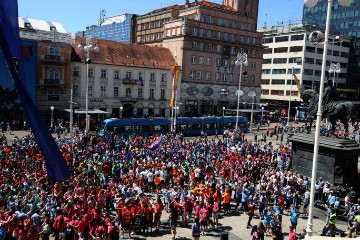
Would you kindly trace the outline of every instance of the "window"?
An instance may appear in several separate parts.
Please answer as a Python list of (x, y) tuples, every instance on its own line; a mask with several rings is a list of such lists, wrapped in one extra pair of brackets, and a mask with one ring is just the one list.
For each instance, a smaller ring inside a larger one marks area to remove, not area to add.
[(220, 40), (221, 40), (222, 33), (221, 32), (217, 32), (217, 39)]
[(252, 24), (249, 23), (248, 25), (248, 29), (246, 30), (251, 31), (252, 31)]
[(221, 73), (220, 72), (216, 72), (215, 75), (215, 79), (216, 81), (220, 81), (221, 75)]
[(339, 56), (340, 54), (340, 52), (338, 51), (333, 50), (333, 56)]
[(291, 37), (291, 41), (297, 41), (305, 39), (304, 38), (304, 34), (300, 34), (302, 35), (292, 35)]
[(155, 73), (150, 73), (150, 81), (154, 82), (155, 81), (156, 81), (155, 77)]
[(205, 44), (204, 43), (200, 43), (200, 47), (199, 45), (200, 51), (204, 51), (205, 49)]
[(60, 79), (59, 75), (59, 71), (56, 69), (51, 69), (49, 73), (49, 79), (54, 80), (58, 80)]
[(306, 46), (306, 52), (315, 53), (315, 47)]
[(271, 64), (272, 63), (272, 59), (263, 59), (263, 64)]
[(235, 23), (237, 22), (233, 20), (232, 23), (232, 28), (236, 28), (237, 23)]
[(217, 24), (220, 25), (222, 25), (222, 18), (218, 18), (217, 20)]
[(199, 35), (201, 36), (205, 36), (205, 29), (200, 29)]
[(241, 29), (244, 30), (246, 29), (246, 25), (243, 21), (241, 24)]
[(165, 73), (166, 74), (161, 74), (161, 82), (166, 82), (167, 80), (167, 74)]
[(131, 89), (130, 88), (126, 88), (125, 93), (125, 97), (130, 98), (131, 96)]
[(223, 82), (227, 82), (228, 78), (228, 74), (227, 73), (223, 73), (222, 76), (222, 80)]
[(244, 75), (243, 78), (244, 83), (248, 83), (248, 75)]
[(80, 77), (80, 67), (74, 67), (73, 72), (73, 76), (76, 77)]
[(192, 49), (196, 50), (197, 48), (197, 42), (192, 42)]
[(102, 85), (101, 87), (100, 85), (100, 97), (106, 97), (106, 86)]
[(251, 64), (251, 70), (255, 70), (256, 68), (256, 64), (257, 63), (253, 62)]
[(236, 48), (235, 47), (231, 47), (230, 53), (232, 54), (230, 55), (236, 55)]
[(222, 63), (221, 58), (217, 58), (216, 61), (216, 67), (220, 67)]
[(303, 46), (292, 46), (294, 47), (290, 47), (290, 52), (302, 52), (303, 50)]
[(304, 75), (313, 75), (313, 69), (304, 69)]
[(197, 62), (197, 56), (193, 55), (191, 57), (191, 62), (192, 64), (196, 64)]
[(107, 78), (107, 70), (105, 69), (101, 69), (101, 78)]
[(202, 14), (200, 17), (200, 22), (205, 22), (206, 17), (207, 16)]
[(231, 73), (229, 75), (229, 80), (230, 82), (234, 82), (234, 75), (235, 74)]
[(214, 17), (212, 16), (208, 16), (208, 21), (211, 25), (212, 24), (214, 23)]
[(120, 77), (120, 71), (118, 70), (114, 70), (114, 79), (119, 79)]
[(211, 72), (207, 71), (205, 73), (205, 80), (209, 81), (211, 78)]
[(203, 78), (203, 72), (202, 71), (198, 71), (198, 77), (197, 75), (198, 80), (202, 80)]
[(283, 53), (287, 52), (288, 48), (286, 47), (281, 47), (279, 48), (274, 48), (274, 53)]
[(154, 99), (154, 93), (155, 93), (154, 89), (150, 88), (152, 89), (149, 89), (149, 99)]
[(270, 74), (271, 72), (271, 70), (269, 69), (262, 69), (262, 74)]
[(141, 99), (143, 98), (143, 88), (138, 88), (138, 98)]
[(197, 31), (198, 29), (196, 28), (192, 28), (192, 35), (197, 36)]
[(261, 82), (261, 84), (269, 85), (270, 83), (270, 79), (262, 79)]
[(275, 37), (275, 42), (288, 42), (289, 40), (289, 36), (283, 36), (279, 37)]
[(252, 75), (250, 77), (250, 83), (253, 84), (255, 83), (255, 77), (256, 76)]
[(265, 37), (267, 38), (263, 38), (263, 44), (269, 43), (273, 43), (273, 38), (271, 37)]
[(60, 95), (59, 91), (55, 90), (49, 90), (47, 96), (48, 101), (59, 101)]
[(217, 45), (217, 51), (218, 53), (222, 53), (223, 48), (222, 47), (221, 45)]
[(240, 36), (240, 40), (242, 44), (243, 43), (245, 42), (245, 36), (241, 35), (243, 36)]
[(120, 97), (119, 96), (119, 87), (114, 87), (114, 98)]
[(94, 96), (93, 85), (89, 85), (88, 92), (89, 93), (89, 97), (93, 97)]
[(211, 65), (212, 62), (211, 57), (207, 57), (206, 60), (206, 65), (209, 65), (207, 66)]
[(224, 19), (224, 21), (223, 21), (225, 26), (228, 27), (229, 25), (229, 20), (228, 19)]
[(49, 49), (49, 55), (60, 56), (60, 49), (56, 46), (51, 46)]
[(229, 37), (230, 37), (230, 41), (235, 42), (236, 40), (236, 35), (234, 34), (230, 34)]
[(213, 51), (212, 48), (213, 45), (211, 44), (208, 44), (206, 45), (206, 49), (208, 52), (212, 52)]
[(196, 73), (196, 71), (195, 70), (191, 70), (190, 77), (190, 79), (195, 79)]
[(165, 89), (161, 89), (160, 94), (160, 99), (164, 100), (165, 98)]
[(88, 77), (93, 78), (94, 76), (94, 68), (89, 68), (88, 71)]
[(272, 74), (286, 74), (286, 69), (273, 69), (272, 72)]
[(201, 56), (199, 58), (199, 63), (197, 64), (202, 65), (204, 64), (204, 58), (205, 57)]
[(273, 79), (272, 82), (273, 85), (285, 85), (285, 80), (281, 79)]
[(128, 71), (127, 73), (126, 71), (126, 79), (132, 79), (132, 72)]
[(283, 64), (287, 62), (287, 58), (274, 58), (273, 60), (273, 64)]
[(224, 33), (223, 38), (226, 42), (228, 39), (228, 33)]
[(316, 59), (315, 63), (317, 64), (315, 65), (320, 65), (321, 67), (322, 63), (322, 59)]
[(208, 38), (212, 38), (212, 30), (207, 30), (207, 36)]
[(79, 85), (74, 85), (74, 95), (75, 97), (79, 97)]

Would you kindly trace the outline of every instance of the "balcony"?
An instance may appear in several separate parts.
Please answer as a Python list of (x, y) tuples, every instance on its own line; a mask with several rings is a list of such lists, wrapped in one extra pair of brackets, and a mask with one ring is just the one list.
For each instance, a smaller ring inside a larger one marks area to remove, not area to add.
[(55, 55), (41, 55), (41, 58), (40, 58), (43, 63), (56, 64), (61, 64), (61, 65), (65, 64), (65, 58), (63, 56)]
[(156, 86), (156, 80), (149, 80), (149, 85), (152, 86)]
[(160, 84), (162, 86), (167, 86), (167, 82), (165, 81), (161, 81)]
[(65, 84), (64, 80), (58, 79), (41, 79), (40, 81), (40, 85), (45, 86), (63, 86)]
[(136, 79), (123, 78), (122, 81), (123, 84), (127, 84), (136, 85), (138, 84), (138, 80)]
[(126, 97), (120, 97), (120, 101), (123, 102), (137, 102), (138, 98)]

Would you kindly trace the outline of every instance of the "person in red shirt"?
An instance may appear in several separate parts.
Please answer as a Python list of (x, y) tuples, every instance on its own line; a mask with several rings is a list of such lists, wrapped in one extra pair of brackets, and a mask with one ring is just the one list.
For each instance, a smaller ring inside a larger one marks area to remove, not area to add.
[(205, 204), (202, 204), (201, 209), (199, 213), (200, 217), (201, 227), (202, 235), (205, 235), (205, 231), (207, 230), (207, 225), (209, 214), (209, 212), (206, 207)]
[(161, 200), (162, 199), (158, 198), (155, 204), (155, 216), (154, 221), (156, 230), (155, 231), (155, 232), (159, 232), (160, 228), (161, 221), (160, 221), (162, 213), (163, 208), (161, 202), (160, 204)]
[(122, 238), (124, 238), (124, 232), (128, 230), (129, 236), (130, 239), (130, 231), (132, 220), (132, 213), (128, 210), (127, 206), (124, 206), (122, 214), (122, 225), (121, 223), (122, 229)]
[(254, 205), (253, 201), (250, 201), (248, 204), (248, 217), (247, 228), (250, 227), (251, 227), (251, 221), (254, 215)]

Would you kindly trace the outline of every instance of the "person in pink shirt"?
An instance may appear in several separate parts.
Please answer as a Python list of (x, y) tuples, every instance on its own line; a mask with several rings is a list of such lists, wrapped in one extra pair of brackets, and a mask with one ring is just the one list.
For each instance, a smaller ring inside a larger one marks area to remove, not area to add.
[(200, 221), (201, 227), (202, 235), (205, 235), (205, 231), (207, 230), (207, 225), (209, 214), (209, 212), (204, 204), (203, 203), (199, 212), (200, 217)]

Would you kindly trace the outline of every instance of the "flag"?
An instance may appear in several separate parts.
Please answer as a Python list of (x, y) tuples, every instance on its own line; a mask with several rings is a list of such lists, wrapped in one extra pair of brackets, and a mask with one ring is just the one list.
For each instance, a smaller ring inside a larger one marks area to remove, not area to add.
[(21, 50), (21, 45), (19, 33), (18, 18), (18, 9), (17, 0), (0, 0), (0, 45), (15, 87), (24, 110), (28, 119), (31, 124), (33, 132), (40, 149), (44, 155), (48, 178), (49, 180), (56, 181), (63, 181), (69, 178), (71, 174), (66, 162), (49, 131), (45, 122), (42, 118), (36, 106), (25, 87), (26, 81)]
[(151, 151), (155, 151), (156, 150), (161, 146), (162, 142), (162, 135), (158, 136), (151, 144), (146, 145)]
[(294, 75), (294, 79), (297, 86), (298, 90), (300, 93), (301, 94), (303, 90), (303, 89), (300, 84), (300, 82), (296, 75), (297, 74), (292, 74)]
[(172, 66), (171, 70), (172, 74), (172, 87), (171, 92), (170, 105), (172, 108), (175, 104), (176, 92), (178, 83), (179, 76), (180, 74), (181, 66), (175, 65), (176, 66)]

